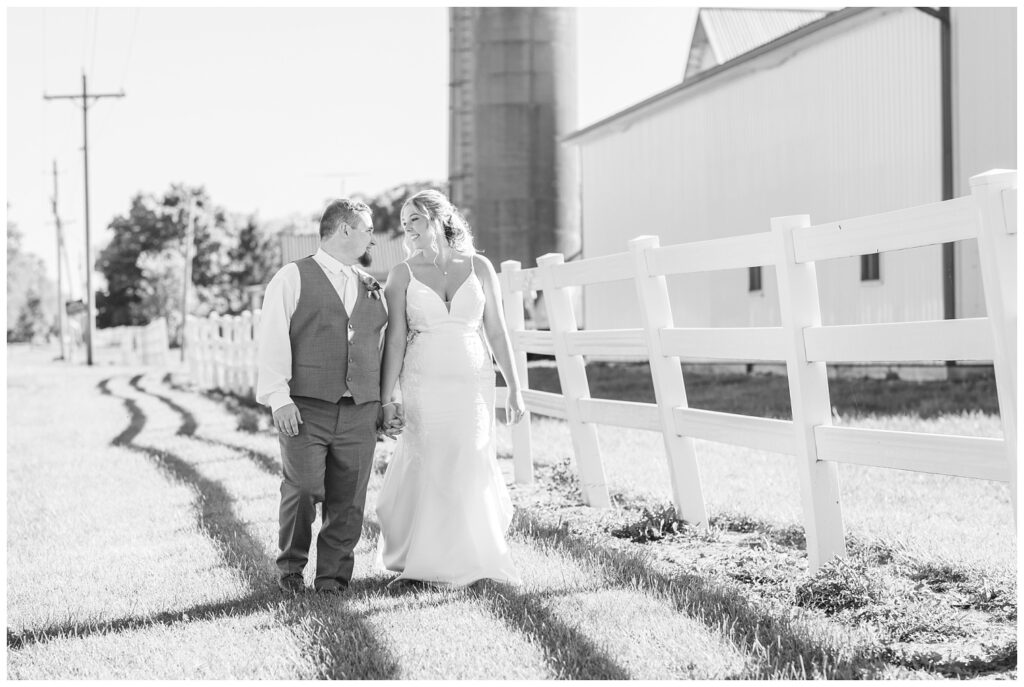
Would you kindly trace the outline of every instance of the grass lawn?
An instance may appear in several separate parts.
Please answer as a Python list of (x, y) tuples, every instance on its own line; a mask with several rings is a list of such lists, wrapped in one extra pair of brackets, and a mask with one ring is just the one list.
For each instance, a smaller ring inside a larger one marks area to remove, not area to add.
[[(600, 428), (603, 456), (616, 507), (602, 512), (579, 504), (568, 434), (561, 421), (534, 418), (537, 483), (510, 486), (517, 509), (509, 541), (525, 584), (519, 587), (490, 583), (466, 590), (385, 591), (390, 575), (375, 566), (377, 525), (372, 508), (393, 443), (379, 442), (352, 591), (345, 597), (282, 597), (275, 584), (279, 466), (277, 442), (263, 415), (232, 399), (193, 393), (179, 373), (116, 367), (77, 368), (51, 362), (52, 351), (8, 347), (8, 676), (17, 679), (502, 679), (674, 679), (1016, 676), (1015, 534), (1005, 486), (866, 469), (840, 472), (853, 565), (810, 577), (800, 547), (799, 510), (789, 458), (699, 442), (698, 450), (714, 527), (704, 531), (678, 530), (646, 543), (616, 536), (666, 505), (664, 454), (657, 434)], [(846, 418), (843, 422), (908, 424), (935, 431), (997, 435), (999, 422), (989, 414)], [(511, 476), (508, 429), (499, 429), (500, 467)], [(838, 609), (821, 600), (850, 599)]]

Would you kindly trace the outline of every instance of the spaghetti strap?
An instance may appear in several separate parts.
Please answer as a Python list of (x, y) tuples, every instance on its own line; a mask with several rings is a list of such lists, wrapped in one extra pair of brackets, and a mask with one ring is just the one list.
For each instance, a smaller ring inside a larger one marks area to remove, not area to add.
[(403, 261), (402, 260), (402, 264), (405, 264), (409, 273), (410, 279), (414, 279), (414, 277), (410, 266), (407, 260)]

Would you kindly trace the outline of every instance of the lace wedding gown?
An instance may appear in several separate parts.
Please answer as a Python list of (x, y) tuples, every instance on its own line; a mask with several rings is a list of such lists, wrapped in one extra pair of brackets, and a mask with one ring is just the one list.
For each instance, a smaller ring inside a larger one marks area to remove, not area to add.
[(486, 295), (474, 269), (453, 295), (449, 307), (435, 291), (412, 276), (412, 269), (406, 295), (406, 305), (410, 336), (400, 377), (406, 423), (382, 482), (376, 509), (381, 528), (377, 559), (386, 569), (402, 573), (398, 577), (463, 587), (484, 577), (517, 584), (520, 580), (505, 537), (514, 508), (496, 459), (494, 432), (495, 377), (489, 351), (480, 333)]

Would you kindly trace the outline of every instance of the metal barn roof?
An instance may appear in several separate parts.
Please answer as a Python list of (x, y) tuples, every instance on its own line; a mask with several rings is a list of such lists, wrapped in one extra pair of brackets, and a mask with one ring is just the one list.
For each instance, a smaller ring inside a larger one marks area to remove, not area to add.
[(825, 16), (830, 11), (821, 9), (745, 9), (723, 8), (700, 8), (697, 20), (714, 55), (717, 64), (721, 64)]

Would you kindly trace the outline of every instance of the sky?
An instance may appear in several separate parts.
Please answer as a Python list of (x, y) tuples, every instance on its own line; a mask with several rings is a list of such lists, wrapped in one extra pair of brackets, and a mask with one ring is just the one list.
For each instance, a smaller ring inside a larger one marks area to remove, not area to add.
[[(102, 98), (89, 107), (90, 222), (94, 251), (111, 237), (105, 226), (117, 215), (126, 213), (136, 192), (160, 193), (176, 182), (205, 186), (216, 204), (233, 213), (256, 213), (264, 220), (317, 212), (327, 198), (353, 192), (373, 194), (401, 182), (446, 178), (448, 141), (448, 8), (77, 8), (7, 8), (7, 215), (24, 234), (24, 248), (42, 257), (52, 278), (56, 273), (56, 240), (51, 206), (54, 159), (58, 167), (58, 200), (75, 281), (84, 283), (84, 213), (81, 109), (74, 100), (43, 100), (43, 95), (81, 94), (83, 71), (91, 93), (126, 93), (124, 98)], [(608, 116), (681, 81), (697, 9), (588, 7), (577, 9), (578, 53), (578, 129)]]

